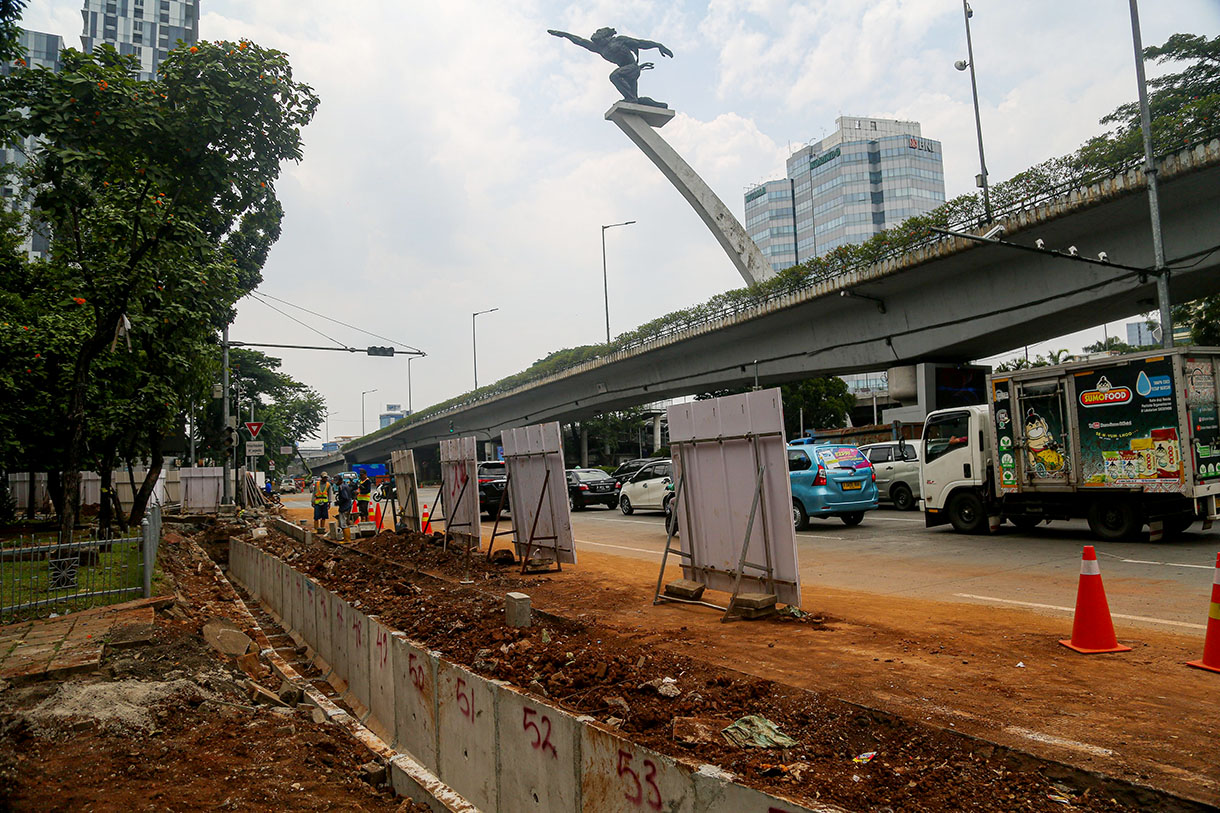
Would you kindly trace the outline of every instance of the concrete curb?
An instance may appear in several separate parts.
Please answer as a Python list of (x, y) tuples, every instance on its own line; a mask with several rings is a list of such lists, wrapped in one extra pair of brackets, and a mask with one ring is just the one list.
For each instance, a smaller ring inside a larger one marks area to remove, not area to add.
[[(478, 813), (477, 809), (447, 786), (425, 767), (407, 754), (397, 752), (368, 728), (322, 694), (272, 647), (267, 636), (220, 567), (213, 562), (213, 567), (220, 583), (232, 593), (236, 606), (248, 621), (250, 634), (273, 669), (283, 679), (301, 688), (307, 701), (322, 710), (330, 722), (340, 726), (378, 758), (386, 762), (391, 773), (391, 783), (396, 793), (428, 806), (438, 813)], [(202, 558), (208, 559), (207, 554), (192, 541), (187, 540), (187, 544), (194, 545)], [(249, 584), (238, 578), (237, 582), (255, 595)], [(275, 617), (274, 609), (268, 607), (269, 612)], [(230, 572), (234, 569), (231, 559)]]
[[(370, 709), (362, 721), (376, 730), (390, 732), (398, 755), (390, 760), (393, 788), (406, 796), (428, 786), (420, 778), (429, 777), (461, 797), (467, 809), (506, 811), (579, 810), (601, 813), (638, 813), (640, 809), (737, 813), (843, 813), (843, 808), (818, 804), (806, 806), (741, 785), (722, 769), (672, 758), (633, 743), (589, 717), (573, 715), (499, 681), (484, 679), (391, 629), (313, 583), (315, 630), (329, 628), (338, 639), (330, 641), (331, 686), (347, 677), (346, 693), (359, 702), (353, 708)], [(309, 609), (292, 605), (294, 592), (282, 586), (305, 577), (284, 561), (240, 540), (230, 541), (230, 569), (235, 579), (283, 618), (309, 618)], [(352, 720), (369, 738), (377, 739), (363, 724)], [(389, 646), (368, 644), (370, 635)]]

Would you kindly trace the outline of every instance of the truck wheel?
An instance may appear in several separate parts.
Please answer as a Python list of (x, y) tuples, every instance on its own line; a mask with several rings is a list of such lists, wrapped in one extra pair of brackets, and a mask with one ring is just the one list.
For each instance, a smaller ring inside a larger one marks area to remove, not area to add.
[(1105, 541), (1123, 541), (1131, 539), (1138, 531), (1142, 524), (1135, 509), (1128, 500), (1120, 498), (1099, 498), (1090, 505), (1088, 513), (1088, 524), (1094, 535)]
[(971, 534), (978, 534), (987, 527), (987, 518), (985, 514), (985, 508), (981, 499), (977, 494), (969, 491), (964, 491), (958, 493), (951, 498), (947, 507), (951, 524), (957, 532)]
[(893, 486), (890, 495), (895, 508), (902, 511), (912, 510), (915, 506), (915, 501), (911, 490), (905, 483), (898, 483)]

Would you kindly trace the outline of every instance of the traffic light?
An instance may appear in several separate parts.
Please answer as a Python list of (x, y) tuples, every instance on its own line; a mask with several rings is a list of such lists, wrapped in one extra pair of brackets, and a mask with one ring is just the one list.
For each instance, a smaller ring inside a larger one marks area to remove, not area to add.
[(238, 442), (238, 433), (235, 427), (230, 426), (225, 428), (223, 443), (226, 450), (230, 450), (234, 449)]
[(395, 350), (393, 347), (377, 346), (369, 346), (366, 351), (368, 356), (386, 356), (391, 357), (395, 355)]
[(455, 432), (454, 423), (452, 419), (448, 420), (448, 432), (451, 434)]

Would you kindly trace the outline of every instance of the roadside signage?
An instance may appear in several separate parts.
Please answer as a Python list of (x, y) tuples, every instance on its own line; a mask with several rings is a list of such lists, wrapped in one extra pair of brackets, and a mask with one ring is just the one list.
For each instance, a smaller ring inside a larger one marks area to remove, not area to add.
[(251, 457), (264, 455), (264, 443), (260, 441), (248, 441), (245, 445), (245, 451), (246, 455)]
[(264, 422), (245, 422), (245, 425), (250, 434), (252, 440), (256, 438), (264, 424)]
[(281, 446), (278, 452), (282, 455), (291, 455), (295, 453), (295, 447), (290, 445), (286, 446)]
[(269, 460), (268, 465), (268, 470), (270, 471), (274, 471), (275, 469), (275, 464), (274, 460)]

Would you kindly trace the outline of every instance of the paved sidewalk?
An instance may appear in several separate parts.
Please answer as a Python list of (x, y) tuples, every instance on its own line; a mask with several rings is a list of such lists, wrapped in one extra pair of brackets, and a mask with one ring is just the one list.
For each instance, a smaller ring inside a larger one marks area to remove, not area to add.
[(169, 601), (164, 597), (155, 597), (70, 614), (58, 617), (0, 627), (0, 679), (15, 681), (37, 680), (47, 677), (58, 677), (94, 668), (99, 664), (105, 646), (120, 639), (132, 641), (146, 638), (152, 629), (155, 605)]

